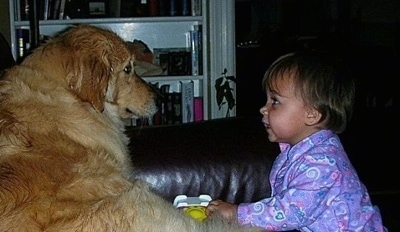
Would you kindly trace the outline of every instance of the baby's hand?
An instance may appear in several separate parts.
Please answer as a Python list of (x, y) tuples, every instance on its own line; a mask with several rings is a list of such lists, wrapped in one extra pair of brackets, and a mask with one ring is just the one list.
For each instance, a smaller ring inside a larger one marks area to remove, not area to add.
[(206, 213), (209, 217), (210, 216), (215, 213), (216, 213), (220, 216), (229, 221), (232, 222), (237, 220), (237, 207), (239, 207), (235, 204), (230, 203), (222, 201), (223, 200), (212, 200), (214, 201), (210, 201), (206, 209)]

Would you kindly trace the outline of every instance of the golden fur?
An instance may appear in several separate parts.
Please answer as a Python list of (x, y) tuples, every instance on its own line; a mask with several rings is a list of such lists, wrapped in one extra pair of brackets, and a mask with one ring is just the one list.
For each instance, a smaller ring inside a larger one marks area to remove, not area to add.
[(150, 116), (157, 110), (154, 101), (155, 96), (148, 84), (135, 75), (133, 58), (125, 42), (111, 31), (87, 25), (79, 25), (71, 28), (37, 49), (19, 65), (14, 67), (7, 72), (0, 82), (0, 231), (174, 231), (244, 231), (245, 229), (226, 224), (217, 219), (209, 220), (205, 223), (200, 223), (186, 216), (151, 191), (145, 184), (134, 180), (131, 163), (127, 149), (128, 138), (124, 134), (123, 118)]

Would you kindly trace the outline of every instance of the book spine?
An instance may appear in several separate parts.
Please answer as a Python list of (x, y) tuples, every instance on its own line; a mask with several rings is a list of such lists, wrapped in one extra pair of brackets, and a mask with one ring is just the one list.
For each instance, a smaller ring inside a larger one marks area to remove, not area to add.
[(52, 2), (51, 13), (51, 17), (49, 18), (54, 19), (58, 19), (59, 13), (60, 8), (61, 0), (53, 0)]
[(203, 102), (203, 98), (201, 97), (194, 97), (194, 120), (195, 122), (202, 121), (204, 119)]
[(169, 84), (165, 84), (161, 86), (160, 87), (160, 91), (161, 97), (160, 104), (159, 108), (162, 121), (161, 124), (166, 125), (164, 124), (169, 124), (167, 123), (168, 111), (168, 106), (169, 108), (168, 101), (169, 100), (168, 98), (170, 86)]
[(29, 29), (22, 29), (20, 28), (16, 30), (16, 35), (18, 50), (17, 62), (20, 63), (28, 54), (28, 53), (30, 46), (30, 36)]
[(191, 14), (191, 0), (181, 0), (181, 11), (182, 11), (181, 15), (184, 16), (190, 16)]
[(169, 5), (169, 15), (172, 16), (178, 16), (180, 11), (179, 10), (179, 4), (180, 6), (179, 1), (181, 0), (170, 0)]
[(199, 64), (199, 31), (195, 29), (190, 31), (191, 52), (191, 67), (192, 75), (200, 75)]
[(66, 0), (61, 0), (59, 10), (59, 17), (57, 18), (61, 19), (64, 19), (65, 8)]
[(164, 97), (165, 99), (165, 103), (164, 108), (165, 106), (164, 113), (165, 111), (166, 124), (173, 124), (174, 120), (173, 122), (174, 115), (173, 108), (173, 98), (172, 93), (168, 93), (170, 92), (166, 93)]
[(169, 0), (159, 0), (159, 16), (169, 16)]
[(198, 59), (199, 75), (203, 75), (203, 46), (202, 29), (202, 25), (194, 25), (195, 30), (199, 31), (198, 32)]
[(186, 123), (193, 122), (194, 120), (194, 81), (184, 82), (181, 81), (180, 84), (181, 84), (181, 88), (182, 102), (181, 106), (182, 114), (182, 123)]
[(159, 10), (159, 1), (161, 0), (149, 0), (148, 4), (149, 10), (148, 8), (149, 16), (152, 17), (158, 16), (160, 15)]
[(29, 9), (30, 9), (29, 5), (29, 1), (27, 0), (22, 0), (18, 1), (20, 2), (20, 20), (24, 21), (29, 20)]
[(182, 122), (182, 109), (181, 111), (182, 94), (179, 92), (173, 92), (172, 94), (171, 92), (172, 98), (172, 109), (173, 113), (172, 115), (173, 119), (172, 124), (181, 124)]
[(191, 12), (192, 16), (201, 16), (202, 14), (202, 3), (201, 1), (203, 0), (191, 0)]
[(148, 0), (140, 0), (140, 2), (137, 7), (136, 9), (136, 13), (138, 13), (134, 16), (139, 17), (144, 17), (149, 16), (149, 11), (148, 13), (149, 7)]
[(113, 17), (118, 18), (122, 15), (120, 14), (121, 12), (121, 0), (113, 0), (109, 2), (110, 13), (110, 17)]
[(44, 12), (45, 10), (45, 0), (36, 0), (37, 2), (37, 16), (39, 20), (44, 20), (45, 18)]
[(50, 2), (52, 1), (48, 0), (44, 0), (44, 4), (43, 8), (44, 6), (43, 15), (43, 20), (45, 20), (49, 19), (49, 10)]

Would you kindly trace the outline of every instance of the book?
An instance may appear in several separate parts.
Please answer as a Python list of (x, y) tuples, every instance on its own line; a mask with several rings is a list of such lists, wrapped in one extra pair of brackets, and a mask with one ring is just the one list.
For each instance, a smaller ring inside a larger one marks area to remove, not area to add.
[(66, 0), (61, 0), (59, 10), (58, 19), (64, 19), (64, 15), (65, 11)]
[(181, 124), (182, 122), (182, 96), (181, 92), (173, 92), (169, 94), (172, 96), (172, 124)]
[(161, 124), (163, 125), (172, 124), (173, 122), (173, 114), (172, 95), (170, 92), (170, 86), (169, 84), (165, 84), (160, 86), (158, 90), (160, 95), (158, 105), (162, 120)]
[[(159, 10), (160, 12), (159, 2), (160, 0), (148, 0), (148, 9), (149, 7), (148, 12), (149, 16), (152, 17), (158, 16), (160, 15)], [(162, 1), (164, 0), (161, 0)]]
[(159, 16), (169, 16), (169, 0), (158, 0), (159, 2), (158, 1), (159, 11)]
[(202, 29), (202, 25), (200, 24), (198, 25), (194, 25), (194, 30), (197, 30), (198, 32), (198, 61), (199, 75), (203, 75), (203, 46)]
[(203, 102), (203, 98), (201, 97), (194, 97), (194, 120), (195, 122), (202, 121), (204, 119)]
[(19, 19), (23, 21), (28, 20), (29, 20), (29, 11), (30, 7), (29, 4), (29, 0), (19, 0), (21, 1), (17, 1), (20, 5), (19, 4), (20, 10), (20, 15), (19, 13), (20, 18)]
[(202, 0), (191, 0), (191, 15), (194, 16), (201, 16), (202, 14)]
[[(45, 17), (45, 12), (46, 4), (49, 4), (45, 2), (47, 1), (46, 0), (36, 0), (36, 16), (38, 19), (39, 20), (43, 20), (47, 19)], [(32, 12), (33, 14), (33, 11)]]
[(191, 69), (192, 75), (200, 75), (200, 64), (199, 66), (200, 59), (199, 55), (200, 39), (201, 41), (199, 29), (198, 27), (194, 27), (193, 30), (190, 31), (190, 39), (191, 59)]
[(180, 6), (179, 1), (181, 0), (170, 0), (169, 3), (169, 16), (178, 16), (180, 11), (179, 8)]
[(181, 124), (182, 122), (181, 109), (181, 96), (182, 96), (180, 92), (168, 92), (164, 94), (164, 108), (165, 124), (169, 125), (174, 124)]
[(181, 81), (180, 83), (181, 99), (182, 123), (194, 122), (194, 82), (192, 81)]
[(118, 17), (120, 17), (121, 9), (121, 0), (112, 0), (110, 1), (109, 2), (109, 7), (110, 17), (120, 18)]
[(55, 19), (59, 19), (59, 15), (61, 0), (52, 0), (50, 8), (50, 17), (48, 18), (55, 20)]
[(191, 0), (181, 0), (181, 15), (184, 16), (191, 16)]
[(159, 60), (158, 63), (159, 67), (161, 67), (162, 71), (160, 75), (168, 75), (168, 71), (169, 67), (168, 62), (169, 64), (169, 58), (168, 53), (161, 53), (163, 54), (159, 54), (158, 59)]
[[(161, 122), (162, 125), (168, 124), (169, 114), (172, 108), (172, 105), (168, 104), (169, 99), (170, 100), (168, 96), (169, 94), (170, 85), (168, 84), (163, 84), (165, 85), (161, 85), (159, 89), (160, 96), (160, 100), (159, 104), (160, 104), (159, 108), (161, 116), (162, 121)], [(171, 109), (168, 108), (171, 107)], [(170, 124), (172, 124), (171, 122)]]
[(149, 9), (148, 4), (148, 0), (139, 0), (137, 4), (138, 4), (136, 8), (136, 13), (135, 17), (144, 17), (149, 16), (149, 12), (148, 11)]
[(120, 0), (120, 17), (141, 17), (148, 16), (148, 6), (147, 1), (149, 0)]
[(30, 33), (29, 29), (18, 28), (17, 30), (16, 28), (16, 37), (18, 49), (17, 58), (17, 63), (19, 63), (28, 55), (30, 47)]
[(51, 3), (51, 0), (42, 0), (43, 4), (43, 20), (45, 20), (49, 19), (50, 12), (49, 11)]
[(173, 94), (169, 92), (166, 92), (164, 96), (165, 104), (164, 106), (165, 124), (171, 125), (169, 124), (174, 124), (174, 112), (173, 103), (174, 97), (173, 99)]

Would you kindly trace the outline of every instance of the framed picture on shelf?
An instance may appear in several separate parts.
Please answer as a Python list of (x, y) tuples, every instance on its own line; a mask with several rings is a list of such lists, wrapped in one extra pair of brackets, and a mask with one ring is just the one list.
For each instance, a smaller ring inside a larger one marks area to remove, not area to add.
[(163, 71), (161, 75), (190, 75), (191, 67), (188, 67), (188, 62), (190, 62), (190, 57), (187, 56), (191, 53), (188, 53), (188, 48), (184, 47), (177, 47), (173, 48), (153, 48), (154, 60), (154, 64), (155, 64), (161, 67)]
[(191, 73), (191, 53), (189, 52), (183, 51), (185, 52), (169, 52), (168, 55), (168, 75), (190, 75)]
[(90, 19), (91, 18), (98, 18), (109, 17), (109, 10), (108, 1), (106, 0), (88, 0), (88, 7), (89, 11), (88, 11)]

